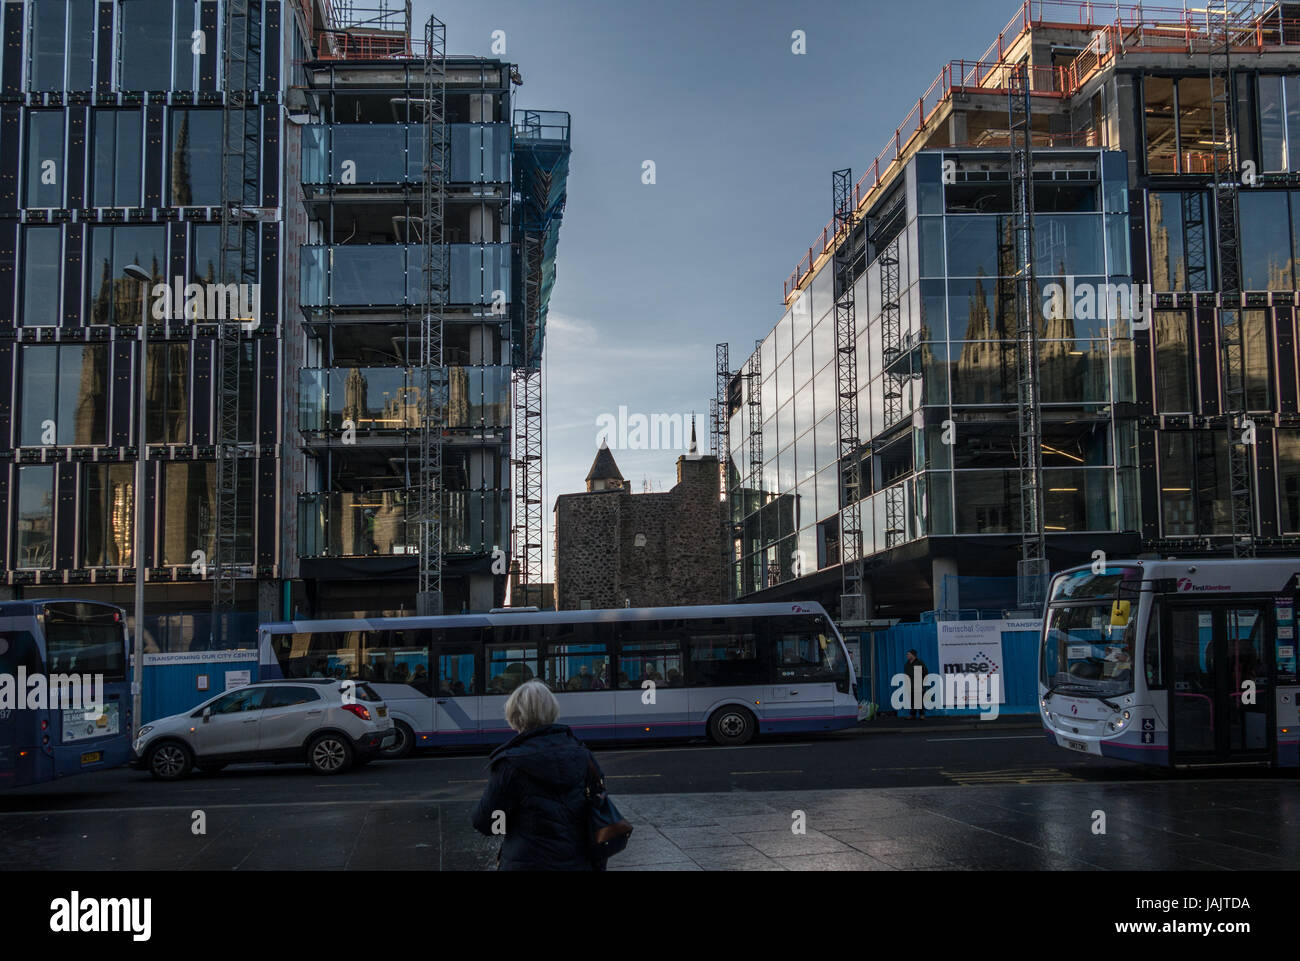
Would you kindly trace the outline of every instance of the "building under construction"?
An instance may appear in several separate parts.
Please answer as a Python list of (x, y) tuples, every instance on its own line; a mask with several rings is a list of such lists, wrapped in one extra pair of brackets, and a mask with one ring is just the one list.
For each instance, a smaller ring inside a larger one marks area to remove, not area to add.
[(980, 57), (947, 63), (859, 179), (837, 171), (826, 191), (831, 221), (784, 283), (785, 315), (736, 368), (720, 348), (717, 442), (730, 452), (725, 479), (733, 528), (732, 550), (725, 560), (734, 596), (747, 599), (794, 597), (822, 600), (847, 617), (897, 617), (969, 607), (950, 587), (963, 576), (1019, 576), (1021, 607), (1041, 600), (1042, 573), (1107, 555), (1247, 555), (1300, 550), (1300, 422), (1295, 331), (1300, 249), (1300, 54), (1300, 4), (1227, 4), (1205, 10), (1030, 0)]
[[(14, 391), (0, 408), (3, 581), (12, 594), (77, 595), (131, 605), (137, 502), (145, 523), (146, 640), (151, 650), (247, 644), (258, 619), (401, 611), (486, 609), (504, 603), (509, 570), (525, 585), (541, 582), (541, 358), (568, 167), (569, 115), (515, 109), (519, 68), (502, 59), (450, 55), (442, 22), (411, 23), (411, 3), (310, 0), (9, 0), (0, 14), (0, 369)], [(133, 479), (142, 437), (149, 453), (142, 500)], [(136, 415), (146, 332), (144, 423)]]

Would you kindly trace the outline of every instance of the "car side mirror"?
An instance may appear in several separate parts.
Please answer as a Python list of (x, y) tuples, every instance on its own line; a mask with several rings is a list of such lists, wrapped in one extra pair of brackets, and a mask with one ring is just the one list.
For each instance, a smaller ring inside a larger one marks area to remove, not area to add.
[(204, 723), (208, 723), (210, 719), (212, 713), (211, 706), (204, 709), (202, 716)]

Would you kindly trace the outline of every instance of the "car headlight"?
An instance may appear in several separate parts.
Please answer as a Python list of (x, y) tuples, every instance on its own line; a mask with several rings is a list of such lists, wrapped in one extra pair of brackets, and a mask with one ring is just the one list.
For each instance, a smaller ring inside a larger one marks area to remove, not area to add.
[(149, 733), (154, 729), (152, 725), (146, 725), (139, 730), (136, 736), (135, 740), (137, 744)]

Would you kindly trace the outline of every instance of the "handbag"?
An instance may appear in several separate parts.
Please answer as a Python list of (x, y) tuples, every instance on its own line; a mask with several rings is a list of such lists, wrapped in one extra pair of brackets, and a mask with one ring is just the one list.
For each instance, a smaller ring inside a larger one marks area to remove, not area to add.
[(626, 849), (633, 827), (622, 816), (606, 792), (604, 780), (595, 764), (594, 758), (589, 757), (588, 774), (586, 793), (589, 848), (593, 861), (601, 862)]

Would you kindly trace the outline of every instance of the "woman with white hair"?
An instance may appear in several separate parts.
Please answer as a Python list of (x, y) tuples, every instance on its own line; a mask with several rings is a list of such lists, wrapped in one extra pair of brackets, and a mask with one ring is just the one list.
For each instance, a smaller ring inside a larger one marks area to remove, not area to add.
[(517, 735), (490, 755), (491, 778), (472, 817), (473, 827), (485, 836), (506, 833), (497, 859), (500, 870), (603, 870), (603, 861), (593, 862), (588, 845), (588, 814), (586, 794), (589, 772), (593, 782), (603, 777), (591, 753), (567, 726), (556, 723), (560, 706), (545, 683), (531, 679), (518, 686), (506, 701), (504, 718)]

